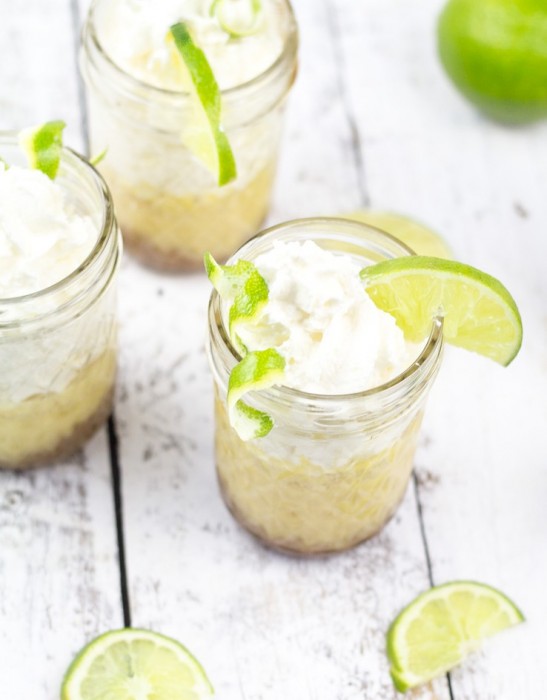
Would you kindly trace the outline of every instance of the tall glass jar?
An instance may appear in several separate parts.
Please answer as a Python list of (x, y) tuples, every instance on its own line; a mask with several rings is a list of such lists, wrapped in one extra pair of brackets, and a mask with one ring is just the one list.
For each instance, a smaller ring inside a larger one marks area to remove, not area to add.
[[(274, 427), (266, 437), (243, 442), (229, 423), (226, 401), (229, 374), (240, 358), (230, 341), (224, 324), (220, 297), (213, 291), (209, 307), (209, 356), (215, 382), (216, 444), (216, 466), (221, 491), (228, 508), (240, 523), (269, 546), (285, 551), (303, 554), (318, 554), (346, 550), (379, 532), (394, 513), (404, 495), (412, 468), (426, 397), (439, 368), (442, 348), (442, 321), (434, 320), (429, 337), (413, 363), (401, 374), (387, 383), (368, 390), (345, 395), (315, 395), (280, 386), (246, 395), (245, 402), (273, 417)], [(358, 223), (334, 219), (309, 219), (286, 223), (267, 230), (243, 246), (233, 258), (251, 260), (270, 249), (275, 241), (313, 241), (322, 248), (350, 256), (364, 267), (380, 260), (412, 254), (406, 246), (379, 230)]]
[(98, 152), (108, 147), (107, 156), (100, 167), (112, 192), (126, 247), (145, 263), (159, 269), (176, 271), (201, 269), (204, 251), (210, 251), (218, 260), (224, 260), (256, 232), (267, 213), (277, 163), (285, 102), (296, 75), (298, 38), (294, 16), (288, 0), (273, 0), (283, 17), (284, 39), (282, 52), (269, 68), (251, 80), (222, 92), (223, 124), (234, 152), (238, 171), (237, 179), (222, 188), (218, 186), (213, 175), (182, 142), (183, 125), (194, 118), (192, 100), (183, 92), (159, 88), (136, 79), (120, 68), (104, 48), (102, 12), (111, 0), (93, 0), (82, 36), (81, 68), (88, 89), (92, 152)]
[[(62, 459), (77, 450), (107, 418), (111, 410), (116, 370), (116, 279), (121, 250), (121, 239), (108, 189), (94, 168), (72, 151), (64, 148), (59, 171), (55, 181), (64, 191), (79, 214), (89, 217), (96, 229), (96, 243), (87, 258), (67, 276), (53, 285), (30, 294), (0, 299), (0, 468), (22, 469)], [(0, 155), (11, 165), (24, 165), (16, 134), (0, 134)]]

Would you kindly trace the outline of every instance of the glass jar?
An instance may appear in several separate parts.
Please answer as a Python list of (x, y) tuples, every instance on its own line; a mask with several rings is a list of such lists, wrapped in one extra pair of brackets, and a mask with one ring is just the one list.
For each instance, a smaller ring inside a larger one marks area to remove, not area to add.
[[(348, 549), (379, 532), (395, 512), (404, 495), (411, 472), (426, 398), (439, 368), (442, 348), (442, 320), (435, 319), (430, 334), (413, 364), (396, 378), (378, 387), (346, 395), (316, 395), (281, 386), (245, 395), (245, 403), (272, 416), (274, 427), (266, 437), (243, 442), (228, 421), (226, 398), (229, 374), (240, 358), (230, 341), (224, 325), (219, 295), (213, 291), (209, 307), (209, 357), (215, 384), (216, 444), (216, 466), (221, 491), (227, 506), (238, 521), (267, 545), (284, 551), (302, 554), (323, 554)], [(313, 241), (324, 249), (349, 255), (364, 267), (377, 261), (413, 253), (405, 245), (380, 230), (359, 223), (335, 219), (307, 219), (283, 224), (267, 230), (243, 246), (233, 258), (251, 260), (271, 248), (275, 241)]]
[[(0, 468), (23, 469), (65, 458), (78, 449), (106, 419), (111, 411), (116, 369), (116, 279), (121, 251), (121, 239), (114, 215), (110, 194), (100, 175), (82, 158), (68, 149), (64, 149), (56, 182), (65, 191), (78, 212), (90, 218), (96, 228), (96, 244), (86, 259), (64, 279), (42, 290), (21, 296), (0, 299)], [(25, 165), (15, 134), (0, 134), (0, 155), (10, 164)]]
[(284, 46), (281, 54), (266, 71), (247, 82), (222, 92), (223, 124), (234, 152), (238, 171), (237, 179), (222, 188), (218, 186), (213, 175), (182, 142), (183, 125), (193, 118), (193, 106), (189, 94), (155, 87), (137, 80), (115, 64), (101, 42), (101, 12), (110, 0), (95, 0), (90, 9), (82, 36), (81, 69), (88, 89), (92, 153), (108, 148), (107, 155), (100, 167), (112, 192), (126, 247), (145, 263), (158, 269), (176, 271), (202, 269), (204, 252), (209, 251), (219, 260), (224, 260), (244, 242), (257, 232), (268, 210), (278, 155), (285, 102), (296, 75), (298, 36), (293, 12), (287, 0), (275, 0), (284, 19)]

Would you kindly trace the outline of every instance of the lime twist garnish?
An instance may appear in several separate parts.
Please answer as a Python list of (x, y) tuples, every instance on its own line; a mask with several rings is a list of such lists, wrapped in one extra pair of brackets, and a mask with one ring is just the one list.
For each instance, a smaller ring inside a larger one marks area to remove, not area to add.
[(427, 682), (447, 672), (478, 648), (480, 641), (524, 621), (523, 615), (514, 603), (501, 592), (484, 584), (466, 581), (458, 581), (435, 587), (420, 595), (401, 612), (392, 624), (387, 635), (387, 653), (391, 666), (390, 670), (395, 687), (402, 692)]
[(505, 366), (515, 358), (522, 344), (522, 321), (516, 304), (509, 292), (497, 279), (468, 265), (453, 261), (423, 256), (408, 256), (384, 261), (364, 269), (360, 274), (367, 292), (376, 306), (394, 316), (407, 339), (416, 342), (422, 341), (430, 332), (432, 319), (439, 314), (443, 317), (443, 336), (449, 343), (486, 356)]
[(221, 92), (211, 67), (202, 49), (196, 45), (186, 24), (178, 23), (170, 27), (170, 34), (177, 50), (177, 54), (181, 59), (181, 65), (185, 67), (185, 73), (189, 79), (188, 87), (193, 97), (194, 115), (188, 122), (183, 134), (184, 143), (217, 177), (218, 185), (223, 186), (235, 179), (237, 175), (236, 163), (230, 143), (224, 131), (221, 120), (222, 110)]
[(19, 142), (27, 157), (31, 168), (40, 170), (53, 180), (56, 176), (59, 168), (62, 150), (62, 139), (63, 131), (66, 125), (63, 121), (58, 120), (45, 123), (41, 125), (23, 130), (19, 133)]
[(228, 314), (230, 339), (243, 358), (233, 369), (230, 374), (227, 399), (230, 422), (241, 439), (245, 441), (266, 436), (274, 426), (273, 421), (269, 415), (245, 404), (241, 399), (246, 393), (271, 387), (282, 379), (286, 360), (274, 349), (249, 352), (237, 335), (237, 329), (240, 324), (253, 322), (258, 319), (268, 299), (269, 292), (267, 284), (254, 265), (250, 261), (240, 260), (230, 266), (219, 265), (210, 254), (206, 252), (204, 260), (206, 271), (210, 280), (222, 299), (226, 302), (231, 303)]
[(150, 631), (138, 629), (123, 629), (107, 633), (95, 639), (82, 650), (70, 666), (63, 681), (61, 695), (62, 700), (93, 700), (111, 698), (118, 700), (139, 700), (152, 697), (156, 700), (172, 700), (176, 698), (198, 700), (211, 697), (214, 691), (201, 665), (182, 644), (172, 639)]
[(401, 241), (419, 255), (424, 255), (441, 258), (452, 259), (454, 256), (447, 242), (436, 232), (417, 221), (402, 215), (389, 212), (370, 210), (361, 210), (347, 214), (343, 214), (344, 218), (358, 221), (383, 230)]
[(102, 162), (106, 156), (108, 152), (108, 147), (105, 147), (103, 150), (96, 155), (89, 158), (89, 163), (94, 166), (96, 166)]
[(239, 38), (252, 35), (258, 31), (260, 27), (262, 18), (262, 0), (214, 0), (210, 8), (210, 15), (216, 17), (221, 28), (233, 38)]

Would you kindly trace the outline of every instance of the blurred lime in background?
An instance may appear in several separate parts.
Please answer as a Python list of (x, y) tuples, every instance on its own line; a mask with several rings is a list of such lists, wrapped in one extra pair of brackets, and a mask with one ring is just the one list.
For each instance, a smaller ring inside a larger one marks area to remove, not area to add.
[(412, 249), (416, 254), (449, 259), (453, 258), (453, 253), (448, 245), (439, 234), (421, 223), (402, 215), (390, 212), (371, 210), (360, 210), (348, 214), (344, 214), (343, 218), (359, 221), (382, 230), (398, 239)]
[(547, 117), (547, 0), (449, 0), (441, 14), (438, 25), (438, 44), (441, 61), (450, 77), (461, 92), (489, 116), (499, 121), (516, 124), (530, 122)]

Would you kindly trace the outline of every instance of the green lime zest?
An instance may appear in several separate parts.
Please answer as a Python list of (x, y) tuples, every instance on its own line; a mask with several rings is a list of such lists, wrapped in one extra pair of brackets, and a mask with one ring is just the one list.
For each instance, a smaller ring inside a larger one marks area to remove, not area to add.
[(206, 253), (204, 258), (206, 271), (211, 282), (224, 301), (232, 302), (229, 310), (228, 317), (230, 338), (238, 351), (244, 356), (246, 349), (237, 334), (237, 329), (241, 324), (251, 322), (257, 319), (268, 300), (269, 290), (266, 282), (252, 263), (244, 260), (237, 261), (234, 265), (228, 266), (219, 265), (210, 254)]
[(108, 152), (108, 147), (105, 147), (102, 151), (97, 154), (89, 159), (89, 163), (94, 166), (96, 166), (102, 162), (106, 156)]
[(237, 177), (237, 169), (234, 154), (221, 122), (222, 106), (221, 92), (211, 67), (204, 52), (194, 41), (186, 24), (180, 22), (171, 26), (170, 32), (179, 55), (190, 79), (189, 87), (194, 98), (195, 114), (183, 136), (184, 141), (196, 156), (201, 159), (210, 170), (217, 175), (218, 186), (224, 186)]
[(148, 630), (126, 628), (105, 633), (88, 644), (73, 661), (64, 678), (61, 690), (61, 700), (95, 700), (99, 698), (117, 698), (125, 700), (140, 700), (145, 697), (153, 697), (157, 700), (172, 700), (176, 688), (176, 696), (196, 700), (203, 700), (213, 695), (213, 688), (202, 667), (189, 651), (176, 640)]
[(414, 342), (421, 342), (430, 334), (433, 317), (443, 316), (443, 335), (446, 341), (457, 346), (483, 355), (505, 366), (515, 358), (522, 344), (522, 322), (518, 308), (512, 296), (502, 283), (495, 278), (471, 266), (450, 260), (424, 256), (408, 256), (384, 261), (362, 270), (361, 275), (366, 290), (376, 306), (394, 316), (405, 337)]
[(239, 38), (252, 35), (260, 29), (262, 18), (262, 0), (214, 0), (210, 8), (210, 16), (216, 16), (218, 23), (224, 31), (234, 38)]
[(523, 614), (509, 598), (493, 587), (473, 581), (456, 581), (432, 588), (420, 595), (401, 611), (387, 631), (387, 654), (391, 665), (390, 671), (395, 686), (401, 693), (428, 682), (450, 670), (477, 648), (482, 640), (525, 621)]
[(62, 150), (62, 141), (63, 131), (66, 125), (64, 121), (57, 120), (48, 122), (38, 126), (22, 130), (19, 134), (19, 142), (26, 155), (31, 168), (40, 170), (51, 179), (55, 178), (59, 168)]
[(260, 351), (251, 351), (234, 367), (230, 375), (228, 387), (228, 410), (231, 424), (242, 440), (246, 441), (252, 439), (265, 437), (271, 430), (274, 424), (270, 416), (244, 403), (241, 399), (248, 392), (266, 389), (281, 381), (284, 375), (285, 361), (276, 349), (267, 349)]

